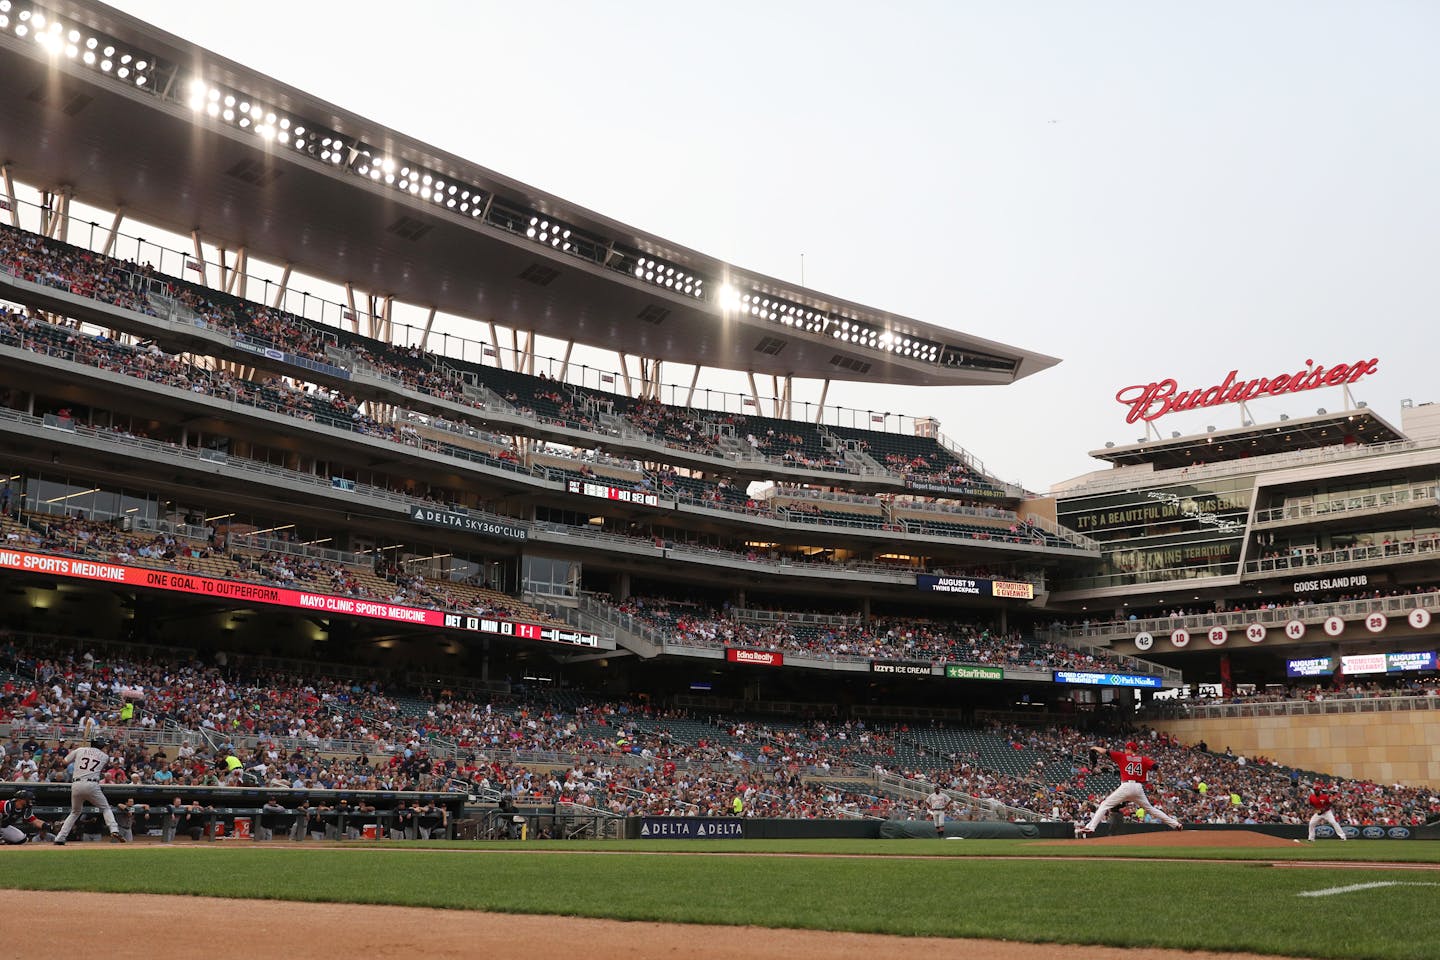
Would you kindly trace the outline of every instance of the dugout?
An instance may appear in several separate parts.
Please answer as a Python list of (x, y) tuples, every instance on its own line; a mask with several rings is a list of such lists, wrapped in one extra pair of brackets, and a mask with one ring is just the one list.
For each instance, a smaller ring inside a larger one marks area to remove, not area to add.
[[(197, 840), (233, 835), (235, 818), (249, 818), (255, 837), (302, 840), (315, 837), (331, 840), (359, 839), (368, 825), (378, 825), (379, 836), (397, 839), (453, 839), (467, 799), (464, 793), (412, 791), (302, 790), (282, 788), (113, 784), (101, 787), (113, 808), (132, 799), (136, 803), (134, 832), (138, 836), (158, 829), (164, 842), (186, 835)], [(0, 800), (23, 788), (34, 792), (37, 816), (54, 822), (70, 812), (70, 783), (62, 783), (0, 782)], [(178, 797), (183, 802), (178, 810), (172, 802)]]

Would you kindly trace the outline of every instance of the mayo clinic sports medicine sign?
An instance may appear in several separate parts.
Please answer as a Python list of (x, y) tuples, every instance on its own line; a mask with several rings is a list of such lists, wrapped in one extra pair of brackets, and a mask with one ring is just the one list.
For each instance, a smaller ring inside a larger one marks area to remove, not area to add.
[(1106, 686), (1138, 688), (1161, 688), (1163, 679), (1157, 676), (1112, 674), (1074, 671), (1054, 671), (1054, 682), (1059, 683)]
[(959, 577), (940, 576), (929, 574), (920, 574), (915, 577), (917, 587), (920, 591), (968, 596), (1034, 600), (1034, 584), (1029, 582), (1019, 582)]
[(0, 551), (0, 569), (41, 574), (236, 601), (350, 616), (397, 623), (591, 647), (599, 647), (598, 635), (536, 624), (415, 607), (376, 600), (319, 593), (262, 584), (226, 580), (189, 573), (16, 551)]
[(1378, 357), (1351, 363), (1339, 363), (1327, 367), (1306, 359), (1304, 368), (1293, 373), (1281, 372), (1268, 377), (1240, 378), (1238, 370), (1231, 370), (1221, 382), (1207, 387), (1181, 389), (1176, 380), (1168, 379), (1124, 387), (1115, 394), (1116, 401), (1128, 408), (1126, 423), (1152, 422), (1168, 414), (1254, 400), (1263, 397), (1275, 397), (1322, 388), (1353, 384), (1378, 370)]

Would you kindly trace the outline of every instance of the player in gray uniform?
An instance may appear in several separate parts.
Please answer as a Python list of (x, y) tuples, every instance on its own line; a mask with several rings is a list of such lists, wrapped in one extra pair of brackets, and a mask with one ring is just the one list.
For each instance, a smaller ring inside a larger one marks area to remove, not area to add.
[(88, 747), (78, 747), (70, 751), (65, 760), (67, 765), (73, 765), (71, 797), (72, 809), (54, 840), (55, 845), (64, 845), (67, 837), (81, 815), (87, 803), (99, 809), (109, 830), (109, 837), (112, 842), (124, 842), (113, 813), (98, 784), (109, 759), (105, 751), (110, 742), (103, 737), (94, 739)]

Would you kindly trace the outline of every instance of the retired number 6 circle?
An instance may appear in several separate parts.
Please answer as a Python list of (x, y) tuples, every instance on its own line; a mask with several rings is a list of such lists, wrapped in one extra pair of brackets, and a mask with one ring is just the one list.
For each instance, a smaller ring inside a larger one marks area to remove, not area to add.
[(1334, 637), (1341, 635), (1343, 633), (1345, 625), (1343, 619), (1337, 616), (1331, 616), (1324, 621), (1324, 630), (1327, 635)]

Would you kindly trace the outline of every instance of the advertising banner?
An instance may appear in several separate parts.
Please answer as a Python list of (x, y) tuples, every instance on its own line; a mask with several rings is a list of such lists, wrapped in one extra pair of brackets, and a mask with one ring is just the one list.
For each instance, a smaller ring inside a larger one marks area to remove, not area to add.
[(1381, 673), (1385, 673), (1387, 669), (1386, 654), (1364, 654), (1362, 655), (1350, 655), (1341, 657), (1341, 670), (1346, 675), (1357, 675)]
[(1297, 593), (1305, 593), (1323, 591), (1335, 589), (1347, 589), (1367, 587), (1369, 582), (1368, 574), (1360, 573), (1359, 574), (1343, 575), (1297, 581), (1292, 583), (1292, 592)]
[(1436, 651), (1386, 653), (1386, 668), (1387, 672), (1436, 670)]
[(1060, 683), (1141, 688), (1161, 688), (1163, 679), (1157, 676), (1112, 674), (1074, 671), (1054, 671), (1054, 682)]
[(599, 646), (596, 635), (513, 621), (412, 607), (383, 601), (310, 592), (289, 588), (212, 578), (191, 573), (135, 567), (120, 564), (15, 551), (0, 551), (0, 571), (6, 569), (210, 597), (217, 599), (262, 604), (445, 629), (453, 629), (586, 646)]
[(1303, 659), (1293, 659), (1287, 660), (1287, 677), (1297, 678), (1302, 677), (1332, 676), (1335, 669), (1335, 659), (1330, 657), (1318, 657)]
[(944, 593), (968, 596), (1034, 600), (1034, 584), (1030, 582), (996, 581), (988, 579), (918, 574), (916, 578), (917, 588), (924, 592)]
[(947, 679), (976, 680), (993, 681), (1004, 679), (1004, 668), (997, 667), (956, 664), (946, 664), (944, 674)]
[(880, 661), (870, 661), (871, 673), (917, 676), (931, 676), (934, 672), (932, 664), (916, 662)]
[(517, 522), (502, 522), (489, 518), (472, 516), (468, 514), (415, 505), (410, 508), (410, 519), (416, 522), (455, 529), (485, 537), (522, 542), (528, 540), (528, 529)]
[(730, 662), (769, 666), (783, 666), (783, 654), (778, 652), (753, 650), (736, 648), (725, 648), (725, 659)]
[(743, 819), (684, 817), (643, 817), (638, 836), (643, 839), (739, 839), (743, 837)]

